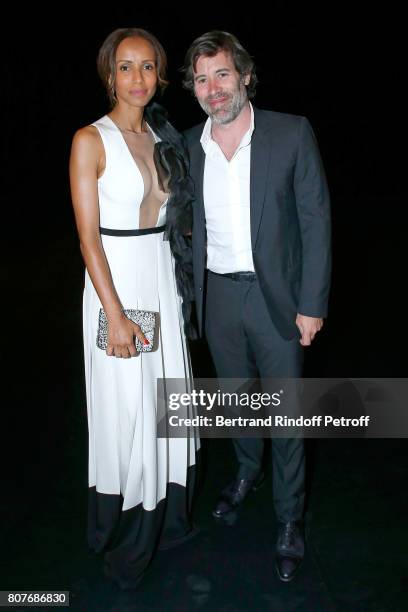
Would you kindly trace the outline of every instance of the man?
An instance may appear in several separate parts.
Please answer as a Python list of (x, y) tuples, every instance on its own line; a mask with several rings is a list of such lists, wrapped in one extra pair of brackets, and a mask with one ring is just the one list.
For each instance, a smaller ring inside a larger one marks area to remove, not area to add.
[[(316, 333), (321, 329), (327, 309), (330, 272), (330, 208), (328, 191), (316, 140), (307, 118), (257, 109), (248, 101), (255, 93), (256, 77), (251, 57), (234, 36), (228, 33), (212, 31), (195, 40), (186, 54), (184, 84), (195, 96), (208, 117), (207, 122), (185, 132), (191, 159), (190, 171), (196, 188), (192, 242), (197, 314), (200, 332), (205, 334), (219, 378), (252, 377), (301, 377), (303, 346), (310, 345)], [(304, 537), (303, 518), (305, 489), (304, 477), (305, 465), (303, 439), (281, 439), (272, 440), (274, 506), (279, 524), (276, 559), (278, 575), (284, 581), (292, 580), (304, 555)], [(220, 518), (240, 505), (248, 493), (260, 485), (263, 440), (247, 438), (233, 440), (239, 467), (235, 480), (224, 490), (212, 514)]]

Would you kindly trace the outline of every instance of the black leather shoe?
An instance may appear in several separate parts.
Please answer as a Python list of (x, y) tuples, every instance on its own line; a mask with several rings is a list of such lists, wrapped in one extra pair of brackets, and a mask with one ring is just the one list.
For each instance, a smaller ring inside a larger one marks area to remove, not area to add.
[(291, 581), (297, 572), (300, 566), (304, 556), (305, 545), (303, 527), (301, 521), (292, 521), (285, 523), (280, 523), (279, 527), (276, 551), (276, 567), (279, 578), (285, 582)]
[(248, 479), (238, 478), (227, 486), (222, 492), (212, 513), (215, 518), (220, 518), (237, 509), (242, 503), (250, 491), (256, 491), (261, 487), (264, 481), (264, 474), (262, 473), (255, 479)]

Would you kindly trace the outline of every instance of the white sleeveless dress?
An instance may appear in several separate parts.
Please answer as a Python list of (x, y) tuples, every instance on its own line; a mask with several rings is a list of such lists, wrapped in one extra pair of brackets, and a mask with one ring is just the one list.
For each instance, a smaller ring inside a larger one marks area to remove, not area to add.
[[(158, 541), (164, 547), (183, 540), (192, 535), (188, 512), (190, 505), (195, 462), (199, 443), (193, 432), (190, 438), (165, 439), (156, 437), (156, 382), (158, 378), (177, 378), (186, 380), (186, 390), (191, 388), (191, 365), (184, 332), (180, 298), (177, 292), (173, 259), (168, 241), (164, 240), (162, 232), (128, 237), (100, 235), (117, 293), (124, 308), (145, 309), (159, 313), (159, 336), (157, 349), (128, 359), (107, 356), (96, 344), (99, 310), (102, 306), (87, 271), (85, 275), (83, 318), (86, 388), (89, 437), (89, 512), (88, 537), (90, 548), (96, 552), (104, 552), (110, 573), (123, 588), (134, 585), (150, 560)], [(139, 229), (139, 209), (144, 193), (143, 178), (120, 130), (107, 115), (93, 124), (99, 131), (105, 150), (106, 168), (98, 183), (100, 227), (118, 230)], [(165, 202), (160, 209), (156, 226), (165, 224), (166, 206)]]

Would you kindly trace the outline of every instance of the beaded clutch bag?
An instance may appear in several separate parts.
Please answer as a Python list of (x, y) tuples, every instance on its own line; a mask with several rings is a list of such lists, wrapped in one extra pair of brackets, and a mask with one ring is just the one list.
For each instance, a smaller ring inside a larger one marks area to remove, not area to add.
[[(123, 312), (132, 321), (140, 326), (141, 330), (149, 342), (149, 345), (145, 345), (135, 336), (135, 344), (137, 352), (150, 352), (153, 348), (153, 343), (156, 321), (156, 316), (155, 312), (135, 309), (124, 309)], [(96, 343), (98, 348), (106, 350), (107, 346), (108, 327), (108, 323), (104, 309), (101, 308), (99, 312), (99, 317), (97, 337)]]

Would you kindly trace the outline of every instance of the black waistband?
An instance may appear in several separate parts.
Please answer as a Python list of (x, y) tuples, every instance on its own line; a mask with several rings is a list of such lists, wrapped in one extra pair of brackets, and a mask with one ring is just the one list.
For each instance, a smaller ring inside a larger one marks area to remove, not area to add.
[(100, 233), (105, 235), (114, 236), (124, 236), (122, 237), (131, 236), (137, 236), (142, 235), (159, 233), (164, 231), (166, 226), (164, 225), (158, 227), (138, 229), (128, 230), (119, 230), (100, 227)]
[(230, 273), (226, 273), (222, 274), (213, 272), (214, 271), (209, 270), (210, 273), (219, 276), (232, 279), (232, 280), (237, 281), (252, 281), (256, 279), (256, 275), (255, 272), (249, 271), (243, 271)]

